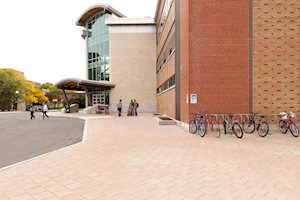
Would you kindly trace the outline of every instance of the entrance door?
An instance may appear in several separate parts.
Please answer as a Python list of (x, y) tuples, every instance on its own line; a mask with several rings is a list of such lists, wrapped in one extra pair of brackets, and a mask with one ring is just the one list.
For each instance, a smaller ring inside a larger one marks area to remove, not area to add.
[(93, 97), (92, 100), (93, 105), (98, 104), (105, 104), (105, 95), (103, 94), (93, 94), (92, 97)]

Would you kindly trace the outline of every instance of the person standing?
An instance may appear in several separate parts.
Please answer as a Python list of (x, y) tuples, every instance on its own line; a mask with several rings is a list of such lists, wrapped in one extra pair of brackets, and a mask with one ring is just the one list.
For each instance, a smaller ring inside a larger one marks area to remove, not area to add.
[(122, 107), (122, 101), (120, 98), (118, 105), (117, 103), (118, 116), (121, 117)]
[(135, 100), (137, 99), (134, 99), (133, 106), (134, 111), (134, 115), (137, 116), (138, 115), (137, 112), (137, 108), (139, 107), (139, 103)]
[(134, 103), (132, 99), (129, 104), (127, 116), (133, 116), (133, 109)]
[(34, 112), (34, 107), (32, 106), (30, 106), (30, 112), (31, 120), (34, 119), (35, 119)]
[(49, 117), (47, 114), (48, 108), (47, 104), (44, 104), (43, 109), (43, 120), (45, 117), (45, 115), (48, 119)]

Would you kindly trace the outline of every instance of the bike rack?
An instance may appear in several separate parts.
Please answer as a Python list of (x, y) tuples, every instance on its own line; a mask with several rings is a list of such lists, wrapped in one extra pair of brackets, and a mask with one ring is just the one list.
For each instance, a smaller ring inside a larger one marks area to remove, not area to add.
[[(254, 116), (254, 114), (241, 113), (241, 114), (229, 114), (233, 115), (233, 120), (235, 120), (240, 123), (247, 122), (251, 120), (250, 116)], [(279, 115), (277, 114), (259, 114), (258, 112), (257, 116), (266, 116), (266, 121), (271, 124), (277, 124), (280, 120), (281, 119)], [(225, 116), (229, 115), (227, 114), (215, 114), (207, 113), (204, 115), (209, 116), (213, 116), (215, 117), (215, 121), (220, 124), (223, 123)], [(297, 116), (296, 114), (296, 123), (298, 120), (298, 127), (300, 130), (300, 116)], [(196, 115), (198, 114), (203, 115), (203, 113), (192, 113), (190, 114)]]

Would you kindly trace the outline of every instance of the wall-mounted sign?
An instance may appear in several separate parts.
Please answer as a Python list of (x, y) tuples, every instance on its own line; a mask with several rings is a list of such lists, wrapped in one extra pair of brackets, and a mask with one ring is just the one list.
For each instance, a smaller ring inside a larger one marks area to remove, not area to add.
[(192, 104), (196, 104), (197, 102), (197, 94), (190, 94), (190, 103)]

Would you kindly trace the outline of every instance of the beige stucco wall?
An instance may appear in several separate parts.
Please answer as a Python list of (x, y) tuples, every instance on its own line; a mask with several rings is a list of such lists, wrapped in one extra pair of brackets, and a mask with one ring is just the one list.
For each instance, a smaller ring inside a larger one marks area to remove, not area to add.
[(123, 102), (123, 111), (127, 113), (128, 106), (131, 99), (136, 99), (139, 103), (139, 112), (156, 112), (156, 60), (156, 37), (154, 32), (150, 33), (149, 32), (143, 33), (128, 33), (110, 33), (109, 37), (110, 43), (109, 45), (110, 49), (110, 56), (111, 82), (116, 85), (111, 91), (110, 95), (111, 111), (116, 111), (116, 105), (121, 98)]

